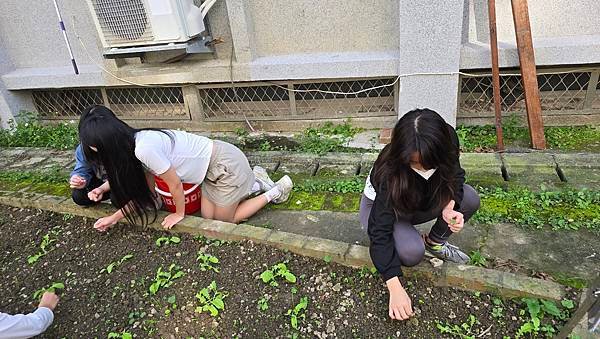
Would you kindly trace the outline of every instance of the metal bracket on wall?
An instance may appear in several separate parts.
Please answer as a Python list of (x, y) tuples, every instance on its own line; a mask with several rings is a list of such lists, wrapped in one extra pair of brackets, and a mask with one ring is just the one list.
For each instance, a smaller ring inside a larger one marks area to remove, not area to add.
[(209, 36), (204, 37), (199, 37), (183, 43), (172, 43), (157, 45), (126, 47), (104, 49), (103, 53), (104, 57), (108, 59), (127, 58), (140, 56), (145, 53), (151, 52), (174, 51), (185, 51), (186, 54), (209, 54), (213, 53), (213, 49), (208, 45), (213, 39)]

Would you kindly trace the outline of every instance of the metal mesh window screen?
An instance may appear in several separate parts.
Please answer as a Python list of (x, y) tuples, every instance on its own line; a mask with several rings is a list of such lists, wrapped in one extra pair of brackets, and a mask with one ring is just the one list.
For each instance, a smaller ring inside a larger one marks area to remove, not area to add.
[(143, 0), (93, 0), (92, 4), (105, 39), (108, 44), (112, 45), (138, 41), (144, 41), (153, 40), (152, 32), (145, 8)]
[[(591, 72), (571, 72), (555, 74), (538, 74), (538, 83), (542, 110), (547, 112), (556, 111), (562, 111), (579, 110), (591, 107), (585, 107), (586, 95)], [(466, 114), (493, 112), (493, 92), (491, 76), (480, 76), (476, 77), (462, 76), (459, 103), (459, 113)], [(520, 76), (510, 75), (500, 76), (501, 107), (503, 112), (524, 112), (526, 109), (524, 93)]]
[(106, 89), (106, 93), (109, 107), (114, 111), (116, 115), (126, 118), (157, 119), (189, 119), (189, 114), (185, 106), (182, 90), (180, 87), (161, 87), (157, 88), (110, 88)]
[[(202, 109), (205, 119), (216, 121), (235, 121), (247, 118), (268, 120), (285, 119), (309, 119), (370, 116), (395, 115), (395, 91), (392, 85), (395, 79), (371, 79), (365, 80), (318, 82), (278, 82), (277, 85), (261, 83), (247, 84), (236, 84), (233, 89), (230, 84), (214, 85), (199, 85)], [(338, 94), (325, 92), (360, 92), (356, 94)], [(388, 87), (369, 89), (382, 85), (391, 85)]]
[(288, 90), (273, 85), (259, 86), (245, 86), (236, 84), (235, 87), (216, 88), (200, 88), (200, 94), (205, 118), (211, 120), (235, 120), (244, 119), (244, 115), (249, 118), (262, 118), (289, 115), (290, 110)]
[(41, 116), (48, 119), (57, 118), (67, 118), (78, 117), (85, 108), (94, 104), (103, 104), (102, 95), (100, 89), (67, 89), (65, 90), (45, 90), (32, 92), (33, 102), (36, 109)]
[[(393, 83), (395, 79), (374, 79), (370, 80), (314, 83), (298, 84), (295, 89), (309, 92), (296, 92), (295, 95), (298, 114), (314, 116), (315, 118), (322, 117), (342, 117), (388, 115), (394, 115), (395, 99), (393, 86), (385, 87), (378, 87), (384, 85), (389, 85)], [(348, 94), (326, 93), (328, 92), (351, 93), (357, 94)], [(324, 92), (311, 91), (313, 90), (320, 90)]]

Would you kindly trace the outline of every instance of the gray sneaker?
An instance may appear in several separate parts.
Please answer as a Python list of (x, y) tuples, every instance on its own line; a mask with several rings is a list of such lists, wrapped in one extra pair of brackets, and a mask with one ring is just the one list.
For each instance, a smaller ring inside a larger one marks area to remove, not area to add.
[(280, 179), (276, 184), (280, 190), (281, 191), (281, 195), (271, 201), (275, 204), (280, 204), (285, 202), (288, 200), (293, 187), (293, 183), (291, 179), (288, 175), (286, 175)]
[(452, 262), (459, 264), (465, 264), (470, 261), (470, 257), (459, 249), (460, 248), (447, 242), (439, 245), (430, 245), (424, 239), (425, 246), (427, 251), (435, 257), (442, 260)]
[(266, 170), (263, 168), (259, 166), (255, 166), (253, 169), (253, 174), (254, 172), (256, 182), (258, 182), (260, 186), (260, 191), (265, 192), (271, 189), (275, 186), (275, 184), (269, 176)]

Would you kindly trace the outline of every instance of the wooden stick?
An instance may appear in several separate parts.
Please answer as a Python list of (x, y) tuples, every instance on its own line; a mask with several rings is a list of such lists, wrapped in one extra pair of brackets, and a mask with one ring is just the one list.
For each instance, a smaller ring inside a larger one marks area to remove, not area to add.
[(527, 0), (511, 0), (518, 52), (523, 85), (525, 96), (527, 115), (532, 147), (535, 149), (546, 149), (543, 124), (539, 91), (537, 79), (534, 53), (530, 25)]
[(497, 142), (497, 151), (504, 152), (503, 132), (502, 127), (500, 85), (499, 65), (496, 24), (495, 0), (488, 0), (489, 27), (490, 35), (490, 42), (492, 65), (493, 95), (495, 118), (495, 123)]

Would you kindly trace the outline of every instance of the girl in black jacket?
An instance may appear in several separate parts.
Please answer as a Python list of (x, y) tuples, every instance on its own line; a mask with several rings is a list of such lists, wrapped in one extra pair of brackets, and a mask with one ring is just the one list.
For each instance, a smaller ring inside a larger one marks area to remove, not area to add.
[[(405, 114), (397, 123), (393, 131), (391, 143), (382, 150), (368, 177), (360, 208), (360, 217), (363, 227), (367, 229), (370, 240), (370, 255), (375, 266), (385, 280), (390, 294), (389, 315), (392, 319), (404, 320), (412, 315), (411, 301), (398, 279), (402, 275), (401, 266), (415, 266), (421, 261), (426, 250), (436, 257), (457, 263), (467, 263), (470, 257), (446, 241), (452, 234), (458, 232), (479, 207), (480, 201), (478, 194), (471, 186), (465, 184), (465, 173), (459, 163), (459, 143), (455, 130), (434, 111), (427, 109), (416, 109)], [(421, 235), (413, 225), (422, 223), (433, 219), (437, 219), (428, 234)]]

